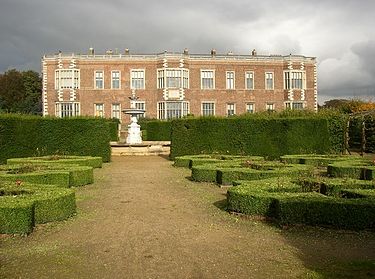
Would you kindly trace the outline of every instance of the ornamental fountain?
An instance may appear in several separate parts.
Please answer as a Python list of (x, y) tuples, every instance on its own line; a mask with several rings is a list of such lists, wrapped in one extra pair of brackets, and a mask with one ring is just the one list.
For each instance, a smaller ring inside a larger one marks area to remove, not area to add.
[(131, 122), (129, 126), (128, 124), (128, 134), (126, 139), (126, 143), (129, 144), (141, 144), (142, 140), (140, 126), (137, 122), (138, 122), (137, 116), (141, 115), (145, 113), (145, 110), (139, 109), (136, 108), (136, 101), (137, 101), (139, 97), (137, 97), (134, 88), (132, 91), (132, 95), (133, 96), (129, 97), (130, 101), (130, 107), (131, 108), (122, 110), (122, 112), (126, 114), (131, 116)]

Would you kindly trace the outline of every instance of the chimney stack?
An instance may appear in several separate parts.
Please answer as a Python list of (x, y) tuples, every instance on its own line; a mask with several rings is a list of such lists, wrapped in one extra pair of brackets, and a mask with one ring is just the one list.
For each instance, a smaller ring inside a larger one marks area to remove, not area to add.
[(257, 54), (256, 49), (253, 49), (252, 52), (252, 56), (256, 56)]
[(89, 53), (87, 54), (91, 55), (94, 55), (94, 48), (92, 47), (89, 48)]
[(211, 56), (214, 56), (212, 57), (216, 56), (216, 49), (212, 49), (211, 52)]

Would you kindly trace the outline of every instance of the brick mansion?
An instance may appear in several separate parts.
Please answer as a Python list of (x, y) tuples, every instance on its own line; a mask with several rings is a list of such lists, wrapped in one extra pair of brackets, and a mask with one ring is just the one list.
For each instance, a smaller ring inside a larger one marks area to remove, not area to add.
[(317, 69), (315, 57), (308, 57), (297, 55), (258, 55), (255, 50), (247, 55), (239, 55), (231, 53), (219, 54), (214, 50), (206, 54), (192, 54), (186, 49), (181, 53), (164, 52), (159, 54), (131, 54), (127, 48), (123, 53), (108, 51), (104, 54), (96, 54), (91, 47), (88, 54), (70, 54), (60, 53), (52, 55), (45, 55), (42, 60), (43, 92), (43, 115), (52, 115), (60, 117), (84, 115), (90, 116), (113, 117), (124, 120), (125, 116), (120, 110), (131, 107), (129, 97), (134, 89), (138, 98), (135, 107), (146, 110), (145, 116), (149, 118), (168, 119), (192, 114), (196, 116), (207, 116), (211, 115), (224, 116), (269, 110), (298, 109), (317, 110)]

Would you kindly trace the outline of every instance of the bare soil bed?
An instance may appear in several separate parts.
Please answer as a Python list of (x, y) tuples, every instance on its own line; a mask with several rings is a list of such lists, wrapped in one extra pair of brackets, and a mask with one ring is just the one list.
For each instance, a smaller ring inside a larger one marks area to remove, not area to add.
[(95, 183), (81, 188), (77, 188), (78, 214), (66, 221), (37, 226), (30, 236), (0, 236), (0, 278), (336, 278), (375, 278), (375, 232), (340, 231), (327, 229), (306, 227), (280, 228), (272, 224), (238, 217), (225, 212), (225, 190), (209, 183), (195, 183), (188, 180), (190, 170), (172, 167), (172, 162), (160, 157), (114, 157), (112, 162), (95, 171)]

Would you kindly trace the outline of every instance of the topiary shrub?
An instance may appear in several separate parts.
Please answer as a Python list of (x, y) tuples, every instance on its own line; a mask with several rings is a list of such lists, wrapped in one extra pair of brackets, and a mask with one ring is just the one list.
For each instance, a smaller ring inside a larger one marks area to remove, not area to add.
[(38, 164), (30, 164), (8, 165), (0, 166), (0, 181), (8, 181), (13, 182), (20, 181), (38, 184), (54, 185), (60, 187), (67, 187), (87, 185), (93, 183), (93, 171), (92, 167), (75, 165), (61, 164), (46, 164), (40, 163)]
[(339, 161), (361, 160), (364, 159), (360, 156), (350, 155), (351, 156), (341, 155), (336, 155), (332, 154), (330, 155), (308, 154), (298, 154), (294, 155), (285, 155), (280, 157), (281, 161), (285, 163), (292, 164), (306, 164), (316, 166), (326, 166), (331, 163), (333, 163)]
[(303, 165), (290, 165), (277, 162), (269, 162), (242, 160), (233, 160), (215, 164), (205, 164), (192, 167), (192, 179), (195, 181), (215, 182), (221, 185), (225, 185), (232, 184), (233, 181), (240, 180), (255, 180), (273, 177), (291, 176), (310, 175), (313, 170), (311, 166)]
[(264, 158), (260, 156), (239, 156), (231, 155), (211, 154), (204, 154), (200, 155), (189, 155), (177, 157), (174, 160), (174, 166), (181, 167), (187, 167), (191, 168), (194, 166), (206, 164), (218, 163), (228, 161), (234, 161), (238, 160), (243, 161), (259, 161), (264, 160)]
[(53, 164), (71, 164), (84, 166), (88, 166), (94, 168), (102, 168), (102, 157), (80, 156), (75, 156), (53, 155), (49, 156), (36, 157), (16, 158), (12, 158), (7, 160), (7, 165), (16, 164), (38, 164), (42, 163)]
[[(303, 190), (298, 182), (288, 179), (273, 178), (261, 180), (244, 182), (239, 186), (234, 187), (228, 190), (228, 210), (251, 215), (259, 215), (277, 220), (280, 224), (301, 224), (331, 226), (336, 228), (357, 229), (375, 228), (375, 190), (363, 190), (361, 184), (354, 187), (351, 183), (349, 187), (346, 181), (340, 183), (334, 181), (335, 191), (327, 191), (326, 194), (321, 194), (322, 190), (313, 190), (307, 191), (306, 184)], [(339, 184), (343, 187), (339, 191), (337, 188)], [(324, 185), (319, 181), (315, 182), (320, 185)], [(367, 182), (366, 187), (370, 186)]]
[(345, 177), (357, 179), (371, 180), (375, 180), (375, 163), (367, 160), (353, 160), (355, 161), (350, 161), (336, 162), (328, 165), (327, 170), (328, 175), (335, 177)]
[(42, 185), (22, 183), (21, 185), (5, 183), (0, 183), (0, 233), (6, 233), (10, 234), (17, 233), (29, 233), (32, 231), (34, 224), (63, 220), (73, 215), (76, 211), (75, 194), (73, 190), (54, 187), (46, 187)]

